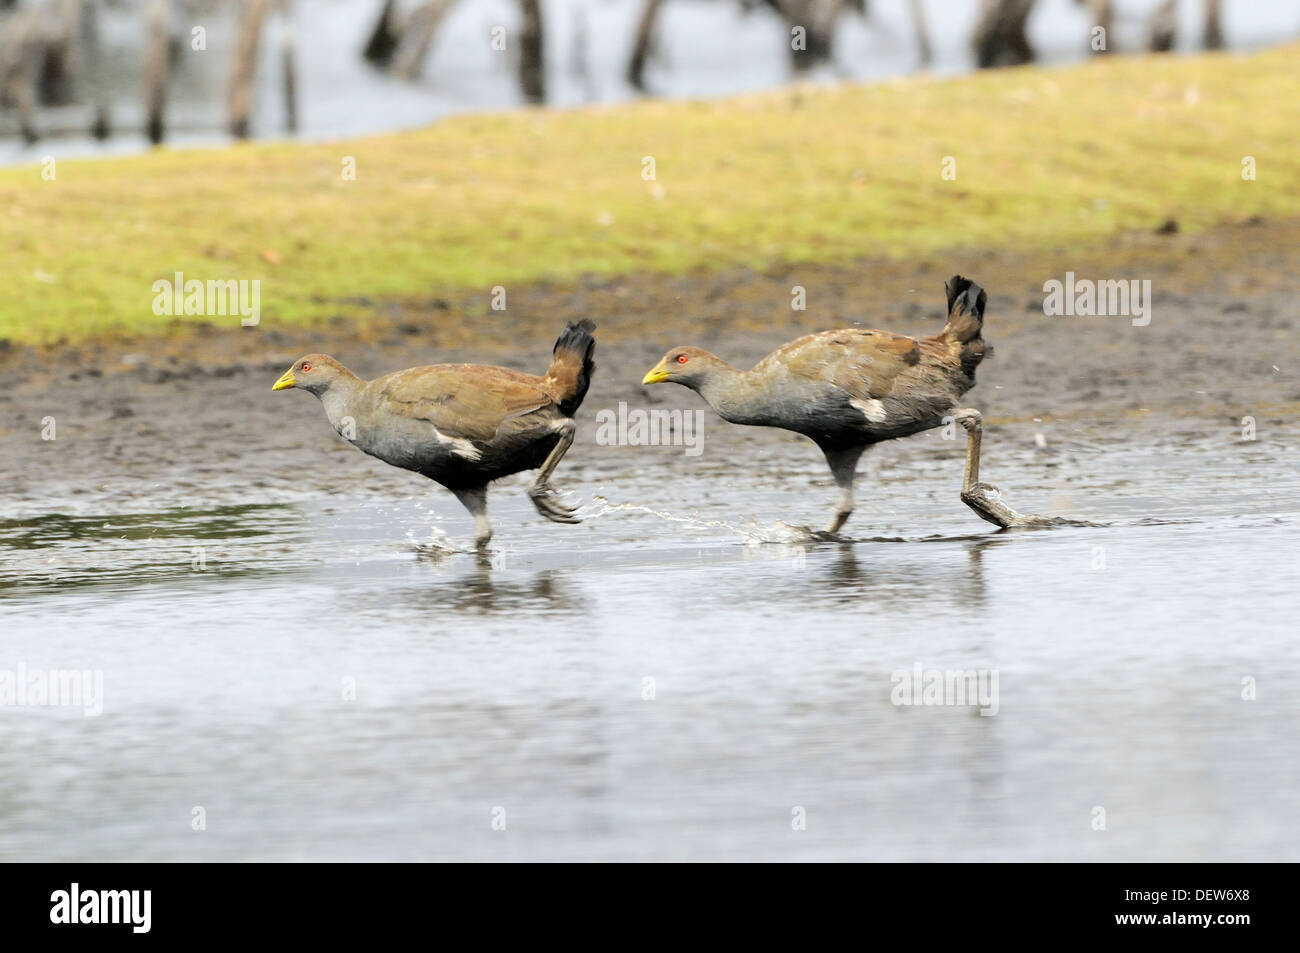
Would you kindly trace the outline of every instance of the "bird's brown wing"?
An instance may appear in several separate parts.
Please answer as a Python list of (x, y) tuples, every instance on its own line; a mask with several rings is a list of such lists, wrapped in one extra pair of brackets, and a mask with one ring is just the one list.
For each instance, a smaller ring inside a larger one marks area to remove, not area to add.
[(380, 379), (377, 399), (387, 412), (428, 421), (443, 434), (479, 441), (492, 440), (505, 420), (533, 412), (555, 402), (543, 388), (543, 382), (536, 377), (499, 367), (463, 364), (420, 367), (397, 372)]
[(766, 358), (759, 366), (772, 362), (782, 363), (790, 373), (813, 380), (823, 380), (841, 389), (855, 399), (879, 399), (891, 393), (895, 380), (900, 374), (920, 361), (921, 353), (919, 342), (912, 338), (884, 331), (857, 329), (844, 329), (813, 334), (789, 343)]

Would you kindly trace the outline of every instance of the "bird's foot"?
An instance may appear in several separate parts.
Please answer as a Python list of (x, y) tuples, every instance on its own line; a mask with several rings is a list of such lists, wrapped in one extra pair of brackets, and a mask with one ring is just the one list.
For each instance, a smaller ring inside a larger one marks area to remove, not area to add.
[(1001, 491), (995, 486), (985, 483), (976, 483), (961, 492), (961, 499), (983, 519), (1004, 528), (1035, 525), (1050, 522), (1041, 517), (1019, 513), (1001, 501)]
[(529, 495), (539, 513), (549, 520), (559, 523), (575, 524), (582, 522), (577, 516), (577, 508), (568, 506), (560, 502), (554, 490), (548, 484), (537, 484), (530, 488)]
[(843, 479), (843, 475), (839, 474), (836, 478), (841, 484), (841, 492), (831, 519), (823, 535), (825, 537), (834, 538), (838, 537), (839, 532), (851, 516), (854, 510), (854, 503), (851, 489)]
[(817, 530), (805, 527), (804, 529), (810, 539), (817, 542), (851, 542), (849, 538), (841, 535), (837, 530), (830, 529), (824, 530)]
[(836, 539), (840, 538), (839, 531), (847, 521), (852, 511), (837, 511), (824, 532), (818, 534), (821, 538)]

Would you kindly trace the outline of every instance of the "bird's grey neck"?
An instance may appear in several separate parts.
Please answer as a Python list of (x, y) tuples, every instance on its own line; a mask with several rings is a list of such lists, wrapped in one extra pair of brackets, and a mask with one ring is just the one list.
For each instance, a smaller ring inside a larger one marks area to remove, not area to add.
[(724, 364), (710, 368), (709, 372), (699, 383), (696, 388), (701, 397), (726, 421), (742, 424), (752, 422), (762, 413), (762, 391), (760, 383), (749, 373)]
[(329, 387), (318, 395), (331, 424), (338, 431), (344, 418), (350, 416), (356, 416), (353, 412), (353, 402), (363, 383), (354, 375), (349, 373), (332, 381)]

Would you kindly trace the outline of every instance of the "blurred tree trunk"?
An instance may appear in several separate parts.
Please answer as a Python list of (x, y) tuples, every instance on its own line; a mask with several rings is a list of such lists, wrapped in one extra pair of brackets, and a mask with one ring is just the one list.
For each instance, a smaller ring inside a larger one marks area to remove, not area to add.
[(28, 145), (38, 140), (34, 116), (35, 65), (41, 49), (41, 30), (38, 12), (29, 8), (15, 10), (5, 18), (0, 37), (0, 100), (14, 107), (18, 115), (22, 137)]
[(82, 28), (83, 0), (55, 0), (44, 9), (46, 23), (42, 57), (37, 87), (39, 100), (43, 105), (54, 106), (66, 105), (73, 101), (72, 85), (79, 66), (79, 42)]
[(85, 71), (92, 101), (93, 117), (90, 132), (93, 137), (99, 140), (107, 139), (110, 133), (110, 85), (107, 77), (100, 17), (102, 0), (86, 0), (82, 27), (82, 42), (84, 47)]
[(235, 52), (230, 81), (228, 105), (228, 127), (231, 134), (237, 138), (247, 138), (250, 133), (257, 61), (262, 30), (271, 6), (271, 0), (244, 0), (240, 12)]
[(653, 41), (655, 23), (663, 0), (643, 0), (643, 6), (637, 29), (633, 50), (627, 66), (626, 77), (628, 82), (638, 90), (645, 90), (644, 75), (645, 64)]
[(1076, 0), (1079, 4), (1086, 6), (1092, 21), (1092, 29), (1100, 28), (1102, 30), (1103, 42), (1100, 47), (1090, 40), (1090, 50), (1095, 55), (1103, 55), (1112, 52), (1111, 35), (1113, 20), (1113, 9), (1111, 0)]
[(279, 21), (280, 30), (279, 34), (282, 92), (284, 108), (285, 130), (291, 133), (297, 132), (298, 126), (298, 110), (296, 50), (292, 19), (293, 13), (293, 0), (280, 0)]
[(432, 44), (437, 28), (456, 0), (428, 0), (414, 10), (404, 23), (395, 56), (393, 71), (404, 79), (414, 79), (419, 75)]
[(1205, 0), (1204, 15), (1203, 45), (1205, 49), (1210, 50), (1224, 49), (1225, 41), (1222, 31), (1220, 17), (1220, 0)]
[[(834, 31), (847, 0), (779, 0), (778, 7), (791, 30), (787, 40), (790, 44), (793, 67), (798, 71), (804, 71), (831, 58)], [(800, 43), (796, 44), (794, 30), (801, 30)]]
[(396, 8), (396, 0), (384, 0), (380, 15), (363, 50), (363, 57), (374, 64), (385, 66), (389, 64), (398, 46), (400, 39), (400, 26), (398, 12)]
[(157, 144), (163, 141), (165, 130), (165, 112), (166, 92), (171, 67), (169, 26), (170, 12), (170, 0), (150, 0), (145, 15), (145, 40), (143, 68), (146, 133), (151, 143)]
[[(912, 22), (917, 44), (920, 68), (925, 69), (929, 67), (933, 60), (933, 54), (928, 32), (922, 0), (909, 0), (909, 5)], [(858, 9), (865, 16), (867, 12), (864, 5)]]
[(977, 65), (982, 68), (1022, 65), (1033, 61), (1034, 53), (1027, 39), (1026, 24), (1035, 0), (982, 0), (981, 10), (972, 41), (975, 52)]
[(520, 0), (523, 17), (521, 42), (520, 81), (525, 100), (534, 103), (542, 103), (545, 98), (545, 76), (543, 23), (539, 0)]
[(1167, 52), (1173, 49), (1176, 43), (1177, 33), (1177, 0), (1163, 0), (1153, 13), (1151, 20), (1149, 47), (1152, 52)]

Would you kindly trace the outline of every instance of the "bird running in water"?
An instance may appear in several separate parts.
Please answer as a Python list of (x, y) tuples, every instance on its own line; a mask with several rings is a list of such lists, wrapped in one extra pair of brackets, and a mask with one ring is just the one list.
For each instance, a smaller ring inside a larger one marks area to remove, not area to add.
[(548, 481), (575, 438), (574, 415), (587, 392), (594, 369), (594, 322), (585, 320), (568, 324), (555, 343), (549, 371), (541, 378), (496, 366), (449, 364), (410, 368), (365, 382), (327, 354), (312, 354), (300, 359), (275, 382), (272, 389), (302, 388), (320, 398), (332, 427), (359, 449), (391, 465), (417, 472), (452, 491), (475, 519), (477, 548), (484, 549), (492, 537), (486, 503), (488, 483), (509, 474), (541, 467), (528, 493), (541, 516), (558, 523), (578, 523), (575, 510), (558, 502)]
[(959, 399), (975, 385), (975, 370), (987, 352), (982, 333), (986, 294), (974, 281), (955, 275), (946, 285), (949, 319), (937, 335), (916, 339), (884, 331), (853, 328), (811, 334), (791, 342), (768, 355), (749, 371), (738, 370), (709, 352), (693, 347), (673, 347), (644, 377), (643, 384), (674, 382), (694, 390), (724, 419), (732, 423), (781, 428), (808, 436), (821, 448), (841, 494), (826, 533), (836, 535), (853, 511), (855, 470), (863, 451), (881, 441), (911, 435), (955, 420), (968, 431), (967, 459), (961, 499), (983, 518), (1002, 527), (1032, 521), (999, 502), (997, 488), (977, 482), (982, 419), (977, 409), (958, 409)]

